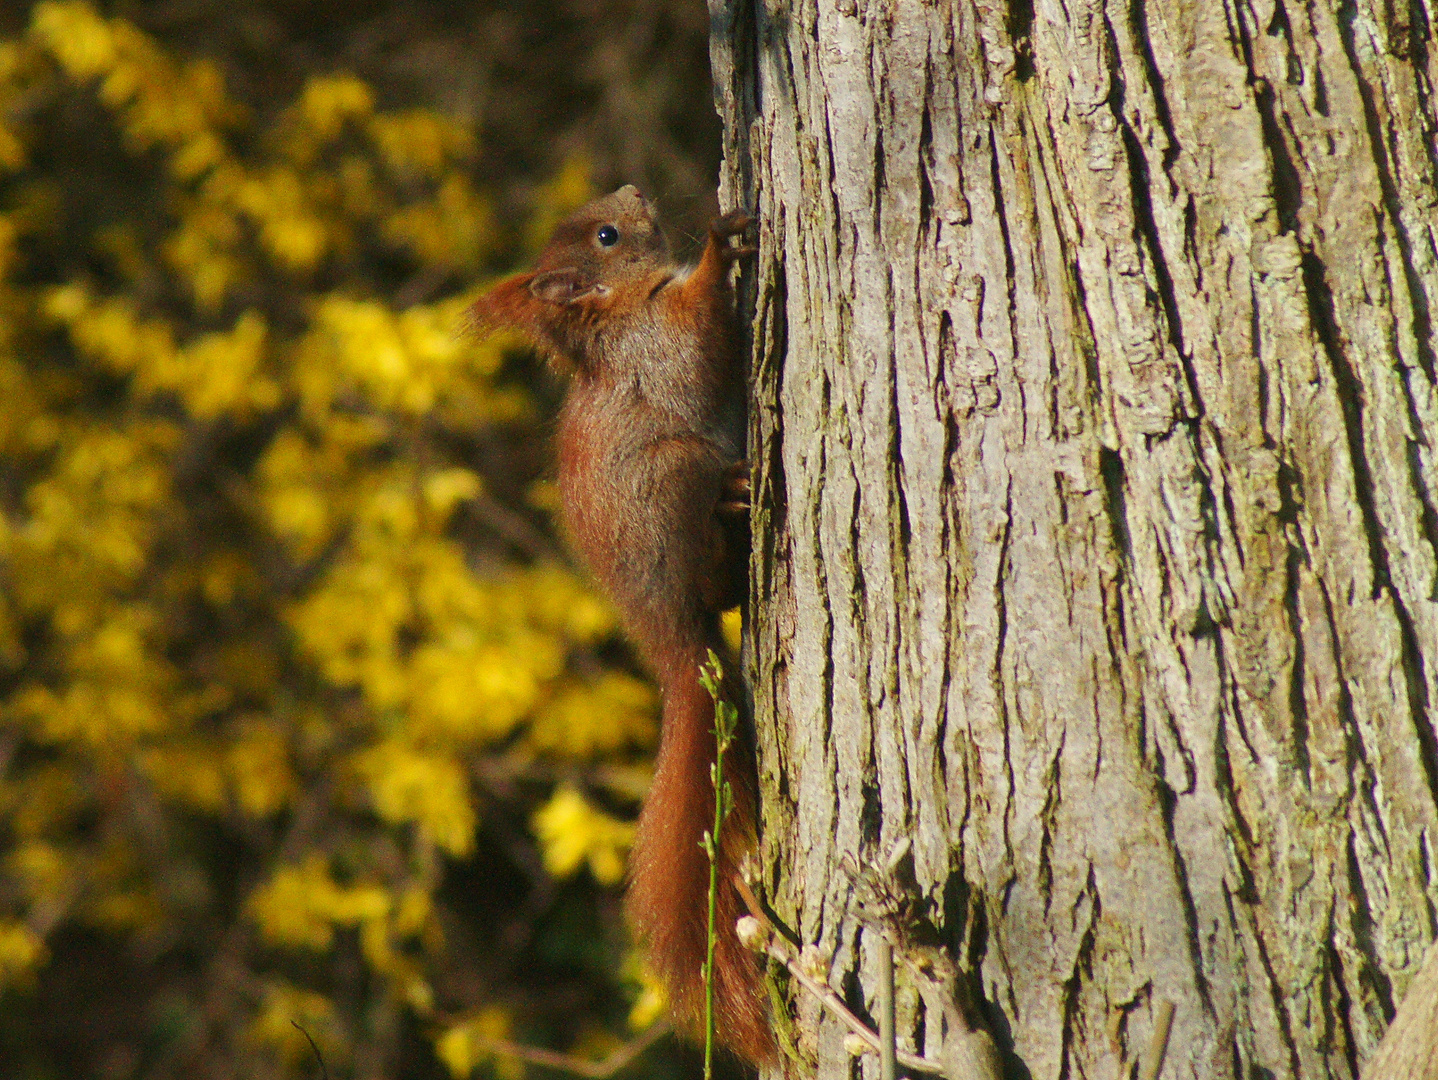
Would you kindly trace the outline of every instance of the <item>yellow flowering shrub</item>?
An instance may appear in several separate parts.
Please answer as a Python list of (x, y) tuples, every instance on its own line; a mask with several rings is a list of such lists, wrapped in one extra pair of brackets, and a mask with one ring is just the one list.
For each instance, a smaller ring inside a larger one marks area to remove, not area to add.
[[(0, 1010), (65, 1009), (50, 987), (80, 986), (137, 1031), (144, 1050), (106, 1076), (312, 1075), (303, 1025), (337, 1074), (516, 1077), (516, 1062), (487, 1050), (492, 1040), (529, 1037), (607, 1047), (623, 1035), (636, 983), (613, 905), (657, 729), (657, 697), (627, 662), (611, 610), (573, 570), (551, 532), (541, 435), (552, 391), (521, 353), (461, 333), (468, 288), (504, 271), (592, 190), (579, 159), (534, 191), (523, 220), (505, 221), (475, 171), (477, 139), (469, 124), (431, 109), (389, 106), (377, 88), (342, 69), (314, 75), (270, 110), (233, 98), (220, 65), (181, 56), (147, 33), (80, 0), (45, 0), (0, 51)], [(27, 1076), (58, 1075), (19, 1027), (0, 1020), (0, 1055)], [(635, 1015), (649, 1023), (659, 1008), (649, 985)]]

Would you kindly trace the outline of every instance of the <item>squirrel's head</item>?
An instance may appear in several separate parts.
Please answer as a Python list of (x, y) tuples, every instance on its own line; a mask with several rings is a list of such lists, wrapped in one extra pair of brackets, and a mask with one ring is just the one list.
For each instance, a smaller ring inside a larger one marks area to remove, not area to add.
[(560, 224), (541, 255), (529, 290), (539, 299), (561, 305), (586, 297), (599, 299), (628, 284), (642, 279), (669, 261), (669, 247), (650, 204), (634, 186), (628, 185), (590, 202)]

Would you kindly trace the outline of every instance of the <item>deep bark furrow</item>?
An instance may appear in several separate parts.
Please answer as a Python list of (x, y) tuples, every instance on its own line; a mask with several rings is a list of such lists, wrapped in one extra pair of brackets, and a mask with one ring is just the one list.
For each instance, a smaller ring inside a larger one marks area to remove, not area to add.
[[(1292, 1075), (1302, 1075), (1298, 1040), (1294, 1033), (1294, 1024), (1284, 986), (1278, 977), (1265, 945), (1265, 934), (1252, 918), (1245, 920), (1247, 936), (1252, 943), (1252, 949), (1257, 959), (1257, 967), (1264, 980), (1264, 991), (1253, 990), (1255, 994), (1262, 993), (1271, 1012), (1280, 1049)], [(1230, 900), (1230, 917), (1238, 924), (1232, 905), (1234, 901)], [(1237, 901), (1246, 905), (1248, 901)]]
[(1302, 262), (1303, 277), (1311, 325), (1325, 355), (1333, 377), (1348, 448), (1348, 460), (1345, 464), (1351, 476), (1353, 489), (1361, 513), (1366, 540), (1373, 598), (1392, 584), (1384, 535), (1380, 524), (1365, 447), (1365, 389), (1355, 375), (1351, 359), (1340, 336), (1333, 309), (1333, 295), (1328, 283), (1327, 269), (1316, 254), (1305, 251)]
[[(1386, 81), (1361, 60), (1355, 36), (1354, 17), (1360, 8), (1355, 4), (1339, 17), (1342, 41), (1352, 75), (1363, 103), (1364, 120), (1379, 189), (1398, 246), (1403, 283), (1408, 291), (1414, 330), (1413, 338), (1419, 354), (1418, 359), (1430, 379), (1434, 378), (1432, 325), (1428, 320), (1429, 307), (1423, 281), (1414, 266), (1404, 201), (1399, 195), (1400, 178), (1395, 175), (1398, 153), (1398, 132)], [(1382, 42), (1373, 42), (1376, 54), (1380, 57), (1389, 51)], [(1375, 27), (1388, 27), (1391, 20), (1378, 13), (1379, 21)], [(1431, 134), (1431, 125), (1424, 122), (1424, 126)], [(1414, 110), (1402, 110), (1412, 116)]]

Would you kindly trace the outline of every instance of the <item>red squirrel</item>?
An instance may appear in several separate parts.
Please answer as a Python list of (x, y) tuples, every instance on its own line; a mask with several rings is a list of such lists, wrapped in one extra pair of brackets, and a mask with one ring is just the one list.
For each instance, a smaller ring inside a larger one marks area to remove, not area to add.
[[(660, 746), (632, 852), (626, 910), (668, 992), (678, 1025), (695, 1033), (703, 1019), (709, 865), (700, 840), (713, 823), (713, 701), (698, 677), (710, 649), (725, 660), (725, 697), (742, 709), (733, 662), (720, 637), (719, 614), (743, 599), (748, 552), (743, 373), (729, 275), (731, 263), (754, 249), (730, 244), (751, 222), (742, 212), (716, 219), (697, 267), (676, 268), (650, 203), (631, 185), (586, 205), (558, 226), (533, 270), (504, 279), (480, 298), (471, 311), (478, 329), (516, 329), (571, 376), (556, 435), (563, 524), (575, 549), (618, 607), (625, 629), (657, 676), (664, 697)], [(759, 962), (735, 939), (735, 921), (746, 912), (732, 883), (739, 861), (755, 844), (757, 785), (752, 744), (743, 730), (724, 760), (734, 804), (720, 835), (715, 1008), (721, 1042), (758, 1065), (774, 1060), (775, 1044), (764, 1010)]]

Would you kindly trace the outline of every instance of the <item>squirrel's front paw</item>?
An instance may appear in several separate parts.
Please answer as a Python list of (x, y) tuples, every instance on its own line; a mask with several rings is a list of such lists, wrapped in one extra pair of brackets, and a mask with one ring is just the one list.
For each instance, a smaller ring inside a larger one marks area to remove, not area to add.
[(710, 227), (710, 233), (718, 240), (724, 240), (730, 237), (743, 235), (753, 222), (753, 217), (741, 209), (731, 211), (714, 220)]
[(744, 210), (734, 210), (714, 220), (710, 227), (711, 240), (719, 249), (727, 260), (732, 261), (757, 252), (757, 247), (743, 244), (731, 246), (727, 242), (730, 237), (742, 237), (755, 220)]

